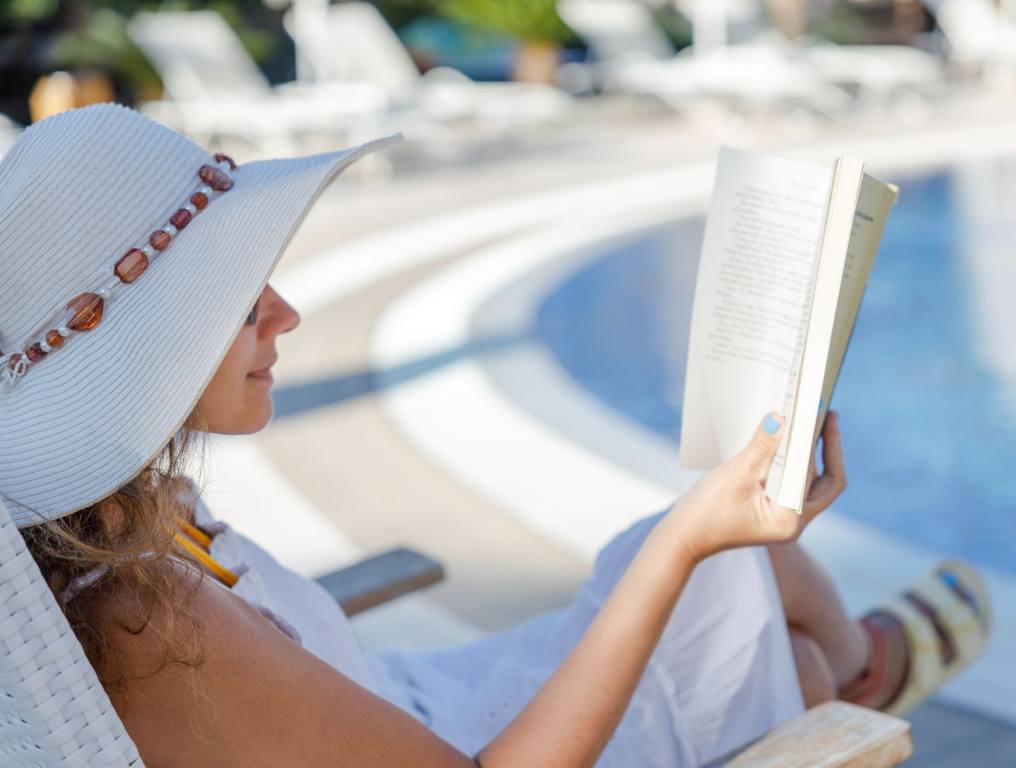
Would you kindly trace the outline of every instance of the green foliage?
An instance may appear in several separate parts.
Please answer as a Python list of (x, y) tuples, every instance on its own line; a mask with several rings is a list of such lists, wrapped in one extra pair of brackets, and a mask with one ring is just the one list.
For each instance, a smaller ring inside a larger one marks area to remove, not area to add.
[(687, 16), (670, 4), (661, 8), (653, 8), (654, 19), (673, 44), (678, 48), (683, 48), (692, 44), (692, 25)]
[(574, 41), (574, 35), (557, 14), (554, 0), (433, 0), (433, 10), (446, 18), (512, 38), (525, 41), (543, 41), (561, 44)]
[(58, 0), (3, 0), (0, 4), (0, 18), (22, 20), (31, 20), (47, 18), (55, 12), (58, 4)]
[(836, 6), (815, 20), (812, 26), (814, 34), (840, 45), (847, 45), (870, 42), (870, 32), (867, 28), (862, 17), (851, 9), (840, 6)]
[(375, 4), (392, 27), (398, 30), (424, 16), (431, 15), (433, 0), (373, 0)]
[(256, 10), (261, 10), (261, 1), (257, 0), (253, 3), (230, 0), (218, 0), (210, 3), (184, 3), (192, 10), (204, 8), (218, 12), (235, 31), (245, 47), (255, 60), (262, 61), (266, 59), (277, 51), (280, 44), (280, 38), (278, 34), (268, 30), (255, 28), (249, 24), (250, 13), (246, 6), (254, 5)]

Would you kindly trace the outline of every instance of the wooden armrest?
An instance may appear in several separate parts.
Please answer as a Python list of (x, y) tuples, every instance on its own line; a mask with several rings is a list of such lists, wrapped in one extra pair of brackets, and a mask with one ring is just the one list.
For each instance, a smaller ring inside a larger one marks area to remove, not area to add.
[(350, 616), (403, 595), (440, 582), (444, 577), (444, 570), (438, 562), (410, 549), (396, 548), (319, 577), (317, 581), (329, 592), (340, 605), (345, 613)]
[(773, 730), (735, 756), (729, 756), (709, 765), (724, 765), (728, 768), (888, 768), (897, 765), (911, 756), (913, 748), (909, 722), (887, 714), (840, 701), (833, 701), (818, 706)]

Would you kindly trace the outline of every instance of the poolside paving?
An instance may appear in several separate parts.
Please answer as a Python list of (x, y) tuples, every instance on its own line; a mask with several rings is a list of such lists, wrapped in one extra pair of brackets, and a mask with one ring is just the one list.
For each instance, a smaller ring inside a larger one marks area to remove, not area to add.
[[(411, 287), (466, 255), (456, 252), (385, 279), (309, 315), (296, 333), (279, 338), (277, 419), (255, 439), (267, 456), (317, 509), (367, 551), (408, 543), (440, 559), (448, 569), (448, 579), (429, 593), (434, 600), (489, 632), (565, 603), (588, 568), (575, 555), (537, 535), (430, 462), (397, 432), (377, 400), (368, 351), (371, 332), (384, 308)], [(662, 114), (650, 112), (640, 122), (613, 115), (514, 146), (486, 161), (472, 157), (465, 162), (436, 165), (407, 157), (390, 184), (343, 179), (325, 194), (294, 240), (280, 269), (285, 270), (327, 247), (382, 230), (396, 222), (418, 221), (456, 208), (592, 180), (604, 179), (705, 156), (715, 148), (717, 138)], [(911, 715), (917, 752), (908, 765), (936, 768), (964, 763), (987, 767), (1016, 765), (1016, 728), (933, 701)], [(1010, 102), (975, 101), (946, 106), (950, 119), (977, 121), (1016, 113)], [(823, 140), (857, 135), (854, 125), (826, 130)], [(786, 135), (758, 136), (758, 144), (778, 146)], [(876, 122), (867, 128), (874, 133), (889, 128)]]

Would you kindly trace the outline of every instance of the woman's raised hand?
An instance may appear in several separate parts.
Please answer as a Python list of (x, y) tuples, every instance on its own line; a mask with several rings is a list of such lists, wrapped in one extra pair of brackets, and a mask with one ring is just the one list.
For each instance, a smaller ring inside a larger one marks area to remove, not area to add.
[(765, 481), (783, 435), (784, 420), (774, 414), (768, 415), (759, 425), (749, 444), (736, 456), (708, 472), (683, 496), (675, 502), (667, 518), (667, 523), (677, 525), (691, 555), (697, 562), (724, 549), (794, 540), (815, 516), (828, 507), (846, 486), (837, 412), (829, 411), (822, 433), (823, 447), (823, 474), (817, 475), (814, 454), (809, 473), (809, 487), (801, 514), (775, 503), (765, 494)]

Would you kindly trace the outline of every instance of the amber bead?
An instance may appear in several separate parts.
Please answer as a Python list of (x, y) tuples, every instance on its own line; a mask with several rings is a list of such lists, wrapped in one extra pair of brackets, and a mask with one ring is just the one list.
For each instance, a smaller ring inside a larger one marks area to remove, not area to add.
[(233, 187), (233, 180), (222, 169), (209, 165), (202, 165), (198, 172), (199, 178), (216, 191), (227, 191)]
[(198, 210), (203, 210), (206, 206), (208, 202), (208, 197), (204, 194), (200, 192), (196, 192), (191, 196), (190, 201)]
[(149, 243), (156, 249), (160, 251), (165, 250), (169, 245), (171, 241), (170, 235), (166, 232), (160, 229), (152, 233), (149, 239)]
[(214, 158), (217, 163), (225, 160), (229, 165), (231, 170), (235, 170), (237, 166), (236, 165), (232, 158), (224, 153), (215, 153)]
[(179, 230), (183, 230), (191, 220), (191, 215), (188, 210), (180, 208), (170, 218), (170, 223)]
[(56, 348), (62, 345), (66, 339), (56, 330), (50, 330), (45, 337), (47, 344), (52, 348)]
[(21, 353), (15, 353), (10, 356), (8, 361), (8, 365), (11, 370), (13, 370), (22, 356)]
[(133, 282), (144, 273), (148, 266), (148, 258), (140, 249), (132, 248), (116, 263), (114, 270), (116, 276), (124, 283), (128, 284)]
[(26, 354), (30, 361), (34, 363), (46, 356), (46, 352), (42, 350), (39, 343), (35, 343), (26, 350)]
[(74, 298), (68, 303), (65, 315), (65, 325), (74, 331), (87, 331), (95, 327), (101, 319), (104, 305), (103, 299), (96, 293), (84, 293)]

